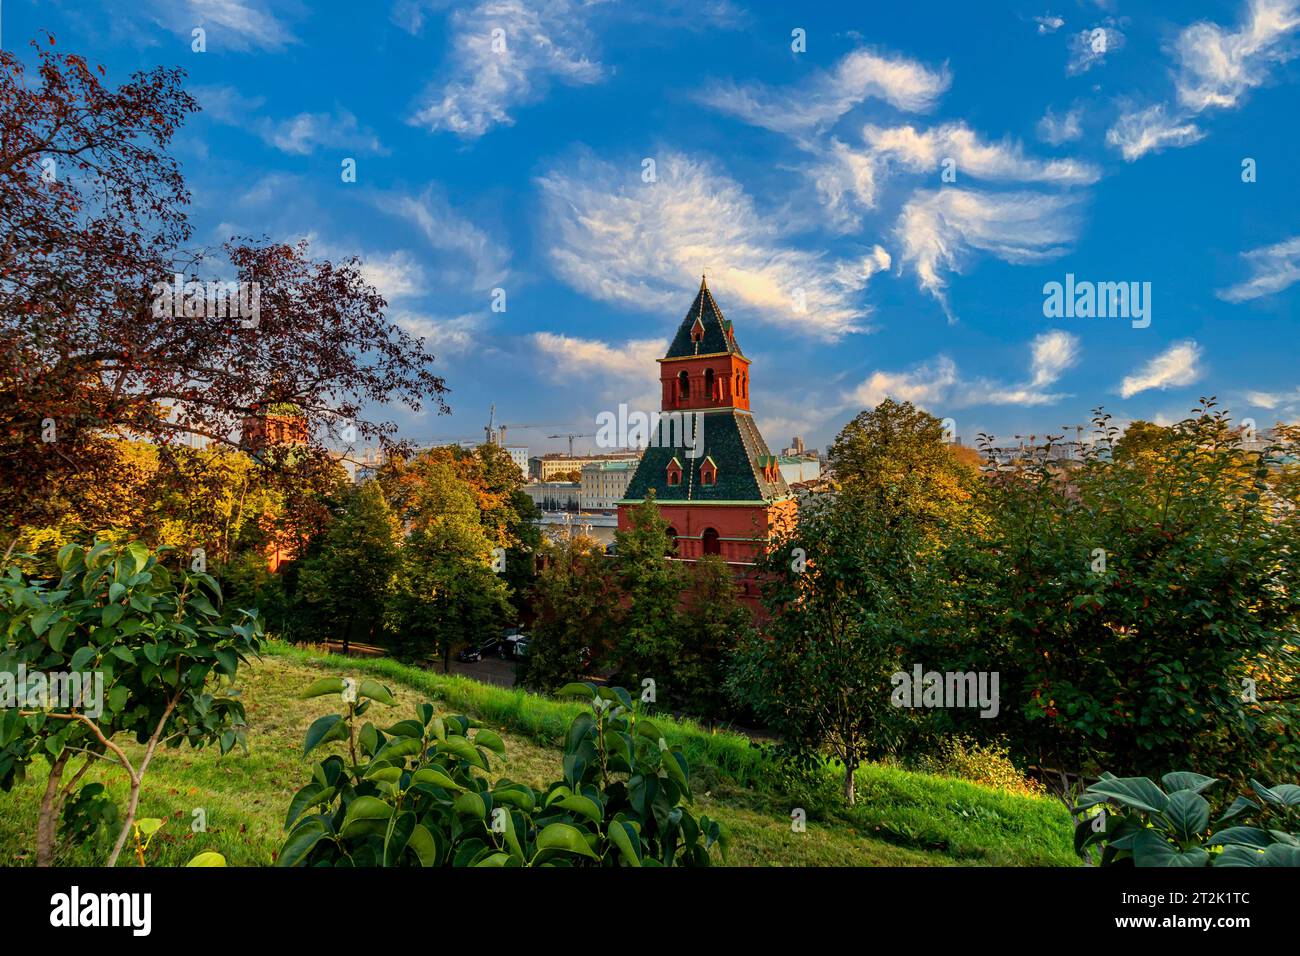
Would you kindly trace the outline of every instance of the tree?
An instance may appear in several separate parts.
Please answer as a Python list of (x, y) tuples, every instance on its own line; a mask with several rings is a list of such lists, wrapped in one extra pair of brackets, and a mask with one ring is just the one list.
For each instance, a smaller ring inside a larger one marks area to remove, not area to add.
[(610, 650), (619, 600), (619, 595), (613, 572), (613, 561), (596, 540), (580, 534), (544, 543), (543, 549), (544, 564), (534, 583), (531, 599), (535, 613), (528, 653), (523, 662), (519, 682), (530, 688), (551, 692), (584, 675), (593, 661), (605, 660)]
[(763, 600), (772, 617), (761, 632), (745, 638), (738, 650), (728, 688), (740, 703), (748, 706), (796, 752), (827, 749), (844, 767), (844, 799), (855, 802), (854, 772), (865, 758), (893, 750), (907, 718), (891, 703), (891, 676), (903, 665), (902, 650), (910, 643), (913, 605), (921, 588), (922, 570), (914, 556), (920, 539), (907, 518), (891, 520), (859, 498), (843, 496), (806, 502), (794, 531), (773, 541), (757, 565), (763, 580)]
[(829, 465), (842, 494), (861, 498), (891, 521), (910, 519), (925, 536), (935, 538), (943, 528), (978, 520), (971, 501), (980, 475), (957, 446), (947, 442), (943, 422), (908, 402), (899, 403), (887, 398), (873, 409), (860, 413), (841, 430), (828, 452)]
[(950, 548), (953, 611), (948, 629), (932, 628), (926, 637), (933, 652), (957, 668), (973, 653), (1001, 674), (1002, 704), (998, 727), (1036, 765), (1071, 773), (1161, 776), (1169, 768), (1169, 753), (1204, 773), (1267, 778), (1288, 772), (1300, 754), (1300, 725), (1293, 697), (1300, 602), (1300, 524), (1295, 511), (1270, 498), (1268, 459), (1241, 450), (1240, 435), (1209, 399), (1189, 417), (1169, 427), (1155, 446), (1141, 453), (1118, 454), (1115, 429), (1104, 412), (1096, 415), (1097, 449), (1066, 479), (1038, 465), (1000, 476), (987, 485), (987, 510), (995, 519), (988, 531)]
[[(125, 817), (107, 864), (113, 867), (131, 830), (145, 776), (159, 746), (218, 744), (223, 755), (244, 742), (244, 704), (221, 688), (220, 678), (235, 678), (239, 664), (260, 648), (261, 626), (254, 612), (222, 610), (220, 585), (207, 573), (172, 572), (142, 543), (96, 542), (91, 548), (68, 543), (58, 553), (56, 575), (27, 576), (11, 565), (0, 580), (0, 627), (6, 639), (0, 654), (0, 671), (8, 679), (26, 673), (26, 686), (10, 686), (20, 695), (16, 707), (7, 706), (0, 721), (0, 788), (10, 790), (32, 759), (43, 755), (51, 767), (38, 815), (37, 865), (51, 865), (61, 812), (89, 767), (101, 760), (121, 768), (130, 780)], [(126, 734), (145, 747), (133, 760), (120, 744)], [(83, 761), (69, 779), (64, 775), (78, 758)], [(73, 805), (82, 810), (88, 801), (76, 800)], [(56, 681), (66, 692), (55, 695)]]
[[(48, 504), (86, 496), (122, 436), (154, 443), (160, 456), (156, 481), (180, 485), (176, 449), (196, 439), (239, 447), (245, 419), (288, 401), (301, 413), (303, 449), (292, 459), (268, 455), (268, 465), (309, 458), (327, 460), (325, 440), (350, 424), (361, 435), (390, 440), (396, 426), (359, 417), (363, 401), (377, 407), (398, 400), (417, 410), (430, 399), (442, 410), (444, 386), (421, 343), (386, 319), (384, 298), (366, 282), (355, 258), (336, 264), (311, 259), (308, 245), (231, 240), (218, 254), (183, 249), (192, 234), (184, 210), (189, 198), (177, 164), (166, 152), (172, 137), (196, 104), (182, 89), (183, 71), (160, 69), (136, 75), (116, 90), (100, 82), (106, 72), (73, 55), (57, 55), (52, 37), (37, 47), (38, 77), (30, 81), (15, 55), (0, 50), (0, 374), (0, 511), (13, 526), (46, 523)], [(256, 314), (231, 316), (208, 293), (201, 275), (233, 274)], [(160, 292), (179, 277), (184, 292), (181, 303)], [(110, 524), (109, 512), (95, 526)]]
[(654, 698), (660, 703), (677, 709), (685, 702), (674, 674), (681, 658), (684, 623), (680, 610), (681, 594), (688, 580), (688, 572), (680, 563), (667, 557), (671, 549), (667, 521), (660, 515), (652, 490), (643, 502), (629, 511), (630, 528), (616, 531), (616, 576), (625, 606), (619, 622), (619, 632), (612, 649), (611, 662), (619, 679), (646, 690), (653, 687)]
[(329, 528), (321, 551), (307, 561), (300, 574), (299, 587), (307, 603), (315, 609), (319, 621), (342, 627), (342, 653), (348, 654), (352, 634), (358, 629), (372, 641), (382, 624), (386, 604), (392, 594), (401, 559), (399, 526), (378, 482), (370, 479), (357, 488), (342, 517)]
[(734, 572), (724, 559), (716, 555), (706, 555), (694, 563), (681, 636), (681, 651), (672, 677), (681, 701), (681, 709), (690, 714), (711, 719), (726, 715), (729, 702), (725, 689), (728, 665), (737, 646), (746, 642), (755, 628), (751, 611), (739, 602)]

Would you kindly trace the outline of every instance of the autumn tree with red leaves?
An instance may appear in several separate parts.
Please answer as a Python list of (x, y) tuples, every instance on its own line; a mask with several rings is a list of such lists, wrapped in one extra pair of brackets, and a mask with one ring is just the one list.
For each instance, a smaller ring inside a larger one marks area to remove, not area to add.
[[(191, 250), (187, 191), (178, 163), (166, 152), (174, 134), (198, 104), (183, 88), (184, 71), (160, 68), (136, 74), (119, 87), (108, 86), (104, 68), (56, 50), (53, 36), (36, 43), (35, 77), (13, 53), (0, 50), (0, 519), (8, 530), (57, 518), (58, 510), (110, 478), (123, 436), (153, 442), (160, 450), (159, 482), (184, 480), (177, 462), (195, 440), (238, 447), (245, 418), (290, 404), (301, 419), (303, 444), (293, 455), (268, 456), (265, 465), (290, 484), (329, 461), (324, 443), (348, 427), (361, 439), (391, 442), (396, 426), (361, 418), (362, 408), (400, 401), (416, 411), (428, 400), (444, 410), (445, 383), (431, 371), (433, 356), (385, 316), (386, 300), (363, 279), (356, 259), (335, 263), (311, 258), (307, 245), (233, 239), (219, 250)], [(184, 282), (229, 281), (256, 284), (258, 308), (255, 320), (159, 307), (158, 284), (172, 285), (178, 273)]]

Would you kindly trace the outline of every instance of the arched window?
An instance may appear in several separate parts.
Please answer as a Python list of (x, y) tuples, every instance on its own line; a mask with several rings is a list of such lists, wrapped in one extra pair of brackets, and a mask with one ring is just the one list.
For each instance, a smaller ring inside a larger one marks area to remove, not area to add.
[(674, 556), (677, 552), (677, 532), (674, 526), (669, 526), (666, 530), (666, 534), (669, 540), (669, 544), (667, 553)]
[(715, 374), (713, 368), (707, 368), (704, 377), (705, 385), (705, 394), (709, 400), (715, 400), (717, 396), (715, 394)]
[(688, 399), (690, 394), (689, 377), (687, 371), (683, 370), (679, 374), (677, 379), (678, 383), (678, 396), (679, 400), (683, 400)]
[(703, 533), (703, 553), (706, 555), (720, 555), (720, 545), (718, 532), (712, 528), (707, 528)]

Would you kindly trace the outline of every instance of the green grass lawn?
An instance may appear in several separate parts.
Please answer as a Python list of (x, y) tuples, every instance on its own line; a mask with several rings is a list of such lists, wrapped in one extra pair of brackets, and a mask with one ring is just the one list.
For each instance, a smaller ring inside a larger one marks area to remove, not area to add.
[[(401, 665), (391, 660), (330, 657), (273, 643), (262, 659), (241, 670), (238, 683), (247, 707), (249, 755), (237, 751), (221, 759), (214, 748), (163, 750), (150, 767), (141, 799), (140, 816), (167, 819), (147, 854), (152, 865), (182, 865), (199, 852), (216, 849), (233, 865), (270, 865), (283, 839), (283, 818), (290, 798), (308, 777), (311, 762), (300, 755), (305, 728), (331, 706), (329, 699), (299, 700), (296, 695), (321, 673), (359, 672), (382, 678), (398, 698), (397, 706), (370, 711), (378, 726), (410, 716), (414, 704), (429, 699), (443, 712), (466, 713), (502, 733), (508, 763), (498, 772), (539, 787), (561, 776), (560, 738), (579, 705)], [(760, 752), (737, 733), (712, 733), (689, 722), (656, 719), (672, 743), (681, 744), (690, 764), (697, 810), (723, 822), (733, 834), (728, 864), (802, 866), (1075, 865), (1069, 815), (1058, 801), (1013, 795), (959, 780), (868, 764), (857, 773), (858, 804), (851, 808), (828, 801), (830, 809), (810, 810), (805, 833), (791, 831), (792, 800), (772, 790)], [(37, 812), (46, 766), (33, 764), (28, 780), (9, 794), (0, 794), (0, 866), (32, 864)], [(126, 792), (124, 774), (105, 766), (86, 776), (106, 783), (124, 805)], [(73, 849), (59, 861), (68, 864), (101, 863), (106, 854)], [(206, 812), (207, 832), (190, 832), (196, 809)], [(119, 865), (136, 865), (134, 856), (124, 853)], [(133, 760), (141, 748), (130, 745)]]

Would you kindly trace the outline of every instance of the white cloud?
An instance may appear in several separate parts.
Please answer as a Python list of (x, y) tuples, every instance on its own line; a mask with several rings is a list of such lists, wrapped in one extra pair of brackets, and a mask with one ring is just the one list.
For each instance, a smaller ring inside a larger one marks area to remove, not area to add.
[(877, 195), (877, 163), (874, 157), (860, 150), (855, 150), (837, 139), (832, 139), (829, 148), (822, 151), (815, 163), (806, 170), (807, 175), (811, 178), (820, 200), (830, 216), (832, 225), (844, 232), (855, 231), (861, 227), (861, 218), (856, 208), (869, 209), (875, 208)]
[[(594, 84), (606, 74), (601, 64), (587, 55), (594, 44), (584, 22), (584, 5), (567, 0), (484, 0), (471, 8), (457, 10), (450, 19), (450, 63), (444, 78), (428, 87), (411, 121), (432, 131), (449, 131), (465, 138), (479, 138), (496, 125), (512, 125), (511, 109), (544, 99), (552, 81), (573, 85)], [(422, 15), (409, 20), (418, 29)]]
[(1054, 33), (1062, 27), (1066, 22), (1062, 17), (1052, 14), (1048, 14), (1043, 16), (1036, 16), (1032, 19), (1038, 24), (1037, 32), (1041, 35)]
[(266, 101), (262, 96), (246, 97), (231, 85), (197, 85), (190, 88), (189, 92), (199, 101), (203, 114), (218, 122), (229, 125), (248, 125), (251, 121), (251, 116), (259, 110)]
[(266, 143), (286, 153), (297, 155), (310, 155), (318, 146), (335, 149), (349, 150), (364, 154), (386, 155), (387, 151), (373, 132), (360, 126), (355, 116), (346, 110), (336, 109), (334, 113), (302, 113), (282, 119), (261, 118), (255, 125), (256, 132)]
[(1300, 281), (1300, 236), (1295, 236), (1273, 245), (1259, 248), (1245, 252), (1242, 256), (1250, 265), (1252, 276), (1245, 281), (1219, 291), (1215, 294), (1222, 300), (1236, 303), (1274, 294)]
[(1201, 355), (1201, 347), (1194, 341), (1188, 340), (1173, 345), (1149, 361), (1139, 370), (1124, 378), (1121, 387), (1122, 398), (1129, 398), (1141, 392), (1153, 389), (1164, 389), (1191, 384), (1199, 378), (1200, 370), (1198, 365)]
[(189, 41), (193, 28), (200, 27), (206, 31), (208, 49), (219, 48), (241, 51), (256, 49), (276, 51), (298, 41), (289, 28), (276, 17), (266, 3), (243, 0), (152, 0), (151, 5), (158, 22)]
[(1078, 338), (1061, 330), (1040, 334), (1030, 344), (1030, 381), (1022, 384), (1009, 384), (981, 378), (970, 380), (964, 378), (951, 358), (941, 355), (906, 372), (876, 371), (845, 396), (845, 405), (874, 407), (886, 398), (912, 403), (930, 409), (954, 409), (980, 405), (1040, 406), (1053, 403), (1067, 396), (1047, 391), (1078, 358)]
[(1093, 67), (1104, 64), (1106, 56), (1123, 48), (1125, 41), (1124, 34), (1113, 26), (1096, 25), (1092, 28), (1081, 31), (1071, 39), (1069, 60), (1067, 64), (1067, 74), (1074, 75), (1086, 72)]
[(1055, 146), (1080, 139), (1082, 135), (1081, 119), (1082, 109), (1075, 108), (1058, 117), (1049, 106), (1037, 125), (1037, 134), (1043, 141)]
[(391, 318), (394, 323), (408, 333), (422, 340), (424, 345), (436, 354), (449, 355), (461, 355), (470, 353), (482, 340), (482, 320), (478, 315), (469, 313), (447, 318), (406, 310), (400, 310), (393, 313)]
[(937, 171), (946, 159), (953, 159), (958, 174), (984, 180), (1075, 185), (1095, 183), (1100, 175), (1098, 169), (1090, 164), (1070, 159), (1038, 160), (1024, 157), (1021, 145), (1010, 141), (986, 142), (963, 123), (951, 123), (920, 131), (910, 125), (884, 128), (867, 125), (862, 132), (870, 153), (883, 160), (894, 162), (913, 172)]
[(1272, 65), (1291, 59), (1296, 55), (1295, 46), (1289, 42), (1291, 34), (1300, 28), (1300, 13), (1296, 0), (1248, 0), (1239, 29), (1232, 31), (1206, 21), (1196, 22), (1182, 31), (1174, 45), (1178, 71), (1175, 81), (1179, 103), (1196, 112), (1211, 108), (1234, 108), (1249, 90), (1266, 83)]
[(554, 380), (569, 383), (575, 378), (594, 379), (602, 383), (604, 400), (612, 404), (627, 402), (631, 408), (648, 411), (658, 409), (661, 397), (656, 372), (656, 360), (666, 352), (669, 344), (668, 339), (648, 339), (630, 340), (617, 344), (548, 332), (540, 332), (531, 336), (532, 343), (542, 360), (538, 363)]
[(495, 241), (480, 227), (454, 210), (436, 187), (427, 187), (419, 196), (396, 193), (378, 194), (373, 203), (382, 211), (406, 220), (419, 230), (432, 248), (457, 261), (444, 269), (444, 281), (462, 284), (479, 291), (499, 286), (509, 274), (510, 251)]
[(1193, 123), (1178, 117), (1169, 117), (1163, 104), (1158, 104), (1143, 109), (1124, 112), (1107, 133), (1106, 140), (1109, 145), (1120, 150), (1123, 158), (1130, 163), (1152, 151), (1160, 151), (1169, 147), (1185, 147), (1201, 140), (1206, 134)]
[(900, 256), (904, 264), (915, 268), (920, 286), (937, 298), (951, 317), (945, 294), (945, 272), (959, 272), (972, 250), (984, 251), (1010, 263), (1035, 262), (1061, 255), (1077, 235), (1079, 198), (1026, 192), (990, 193), (950, 187), (932, 191), (918, 190), (905, 205), (894, 229), (901, 246)]
[[(618, 166), (583, 155), (567, 168), (556, 168), (539, 178), (552, 265), (560, 278), (585, 295), (642, 309), (673, 311), (689, 303), (699, 275), (704, 272), (723, 308), (752, 308), (759, 318), (830, 339), (861, 329), (869, 311), (859, 299), (871, 276), (888, 265), (888, 254), (878, 248), (859, 261), (829, 260), (819, 253), (784, 245), (780, 221), (762, 214), (738, 183), (701, 162), (673, 152), (657, 158), (656, 183), (643, 183), (639, 161)], [(797, 311), (800, 292), (805, 309)]]
[(856, 106), (869, 99), (881, 100), (902, 111), (922, 112), (931, 108), (951, 83), (947, 68), (932, 70), (915, 60), (858, 49), (844, 56), (830, 72), (822, 72), (797, 86), (775, 89), (759, 84), (714, 83), (699, 94), (699, 99), (711, 107), (739, 118), (752, 125), (789, 134), (801, 133), (831, 125)]

